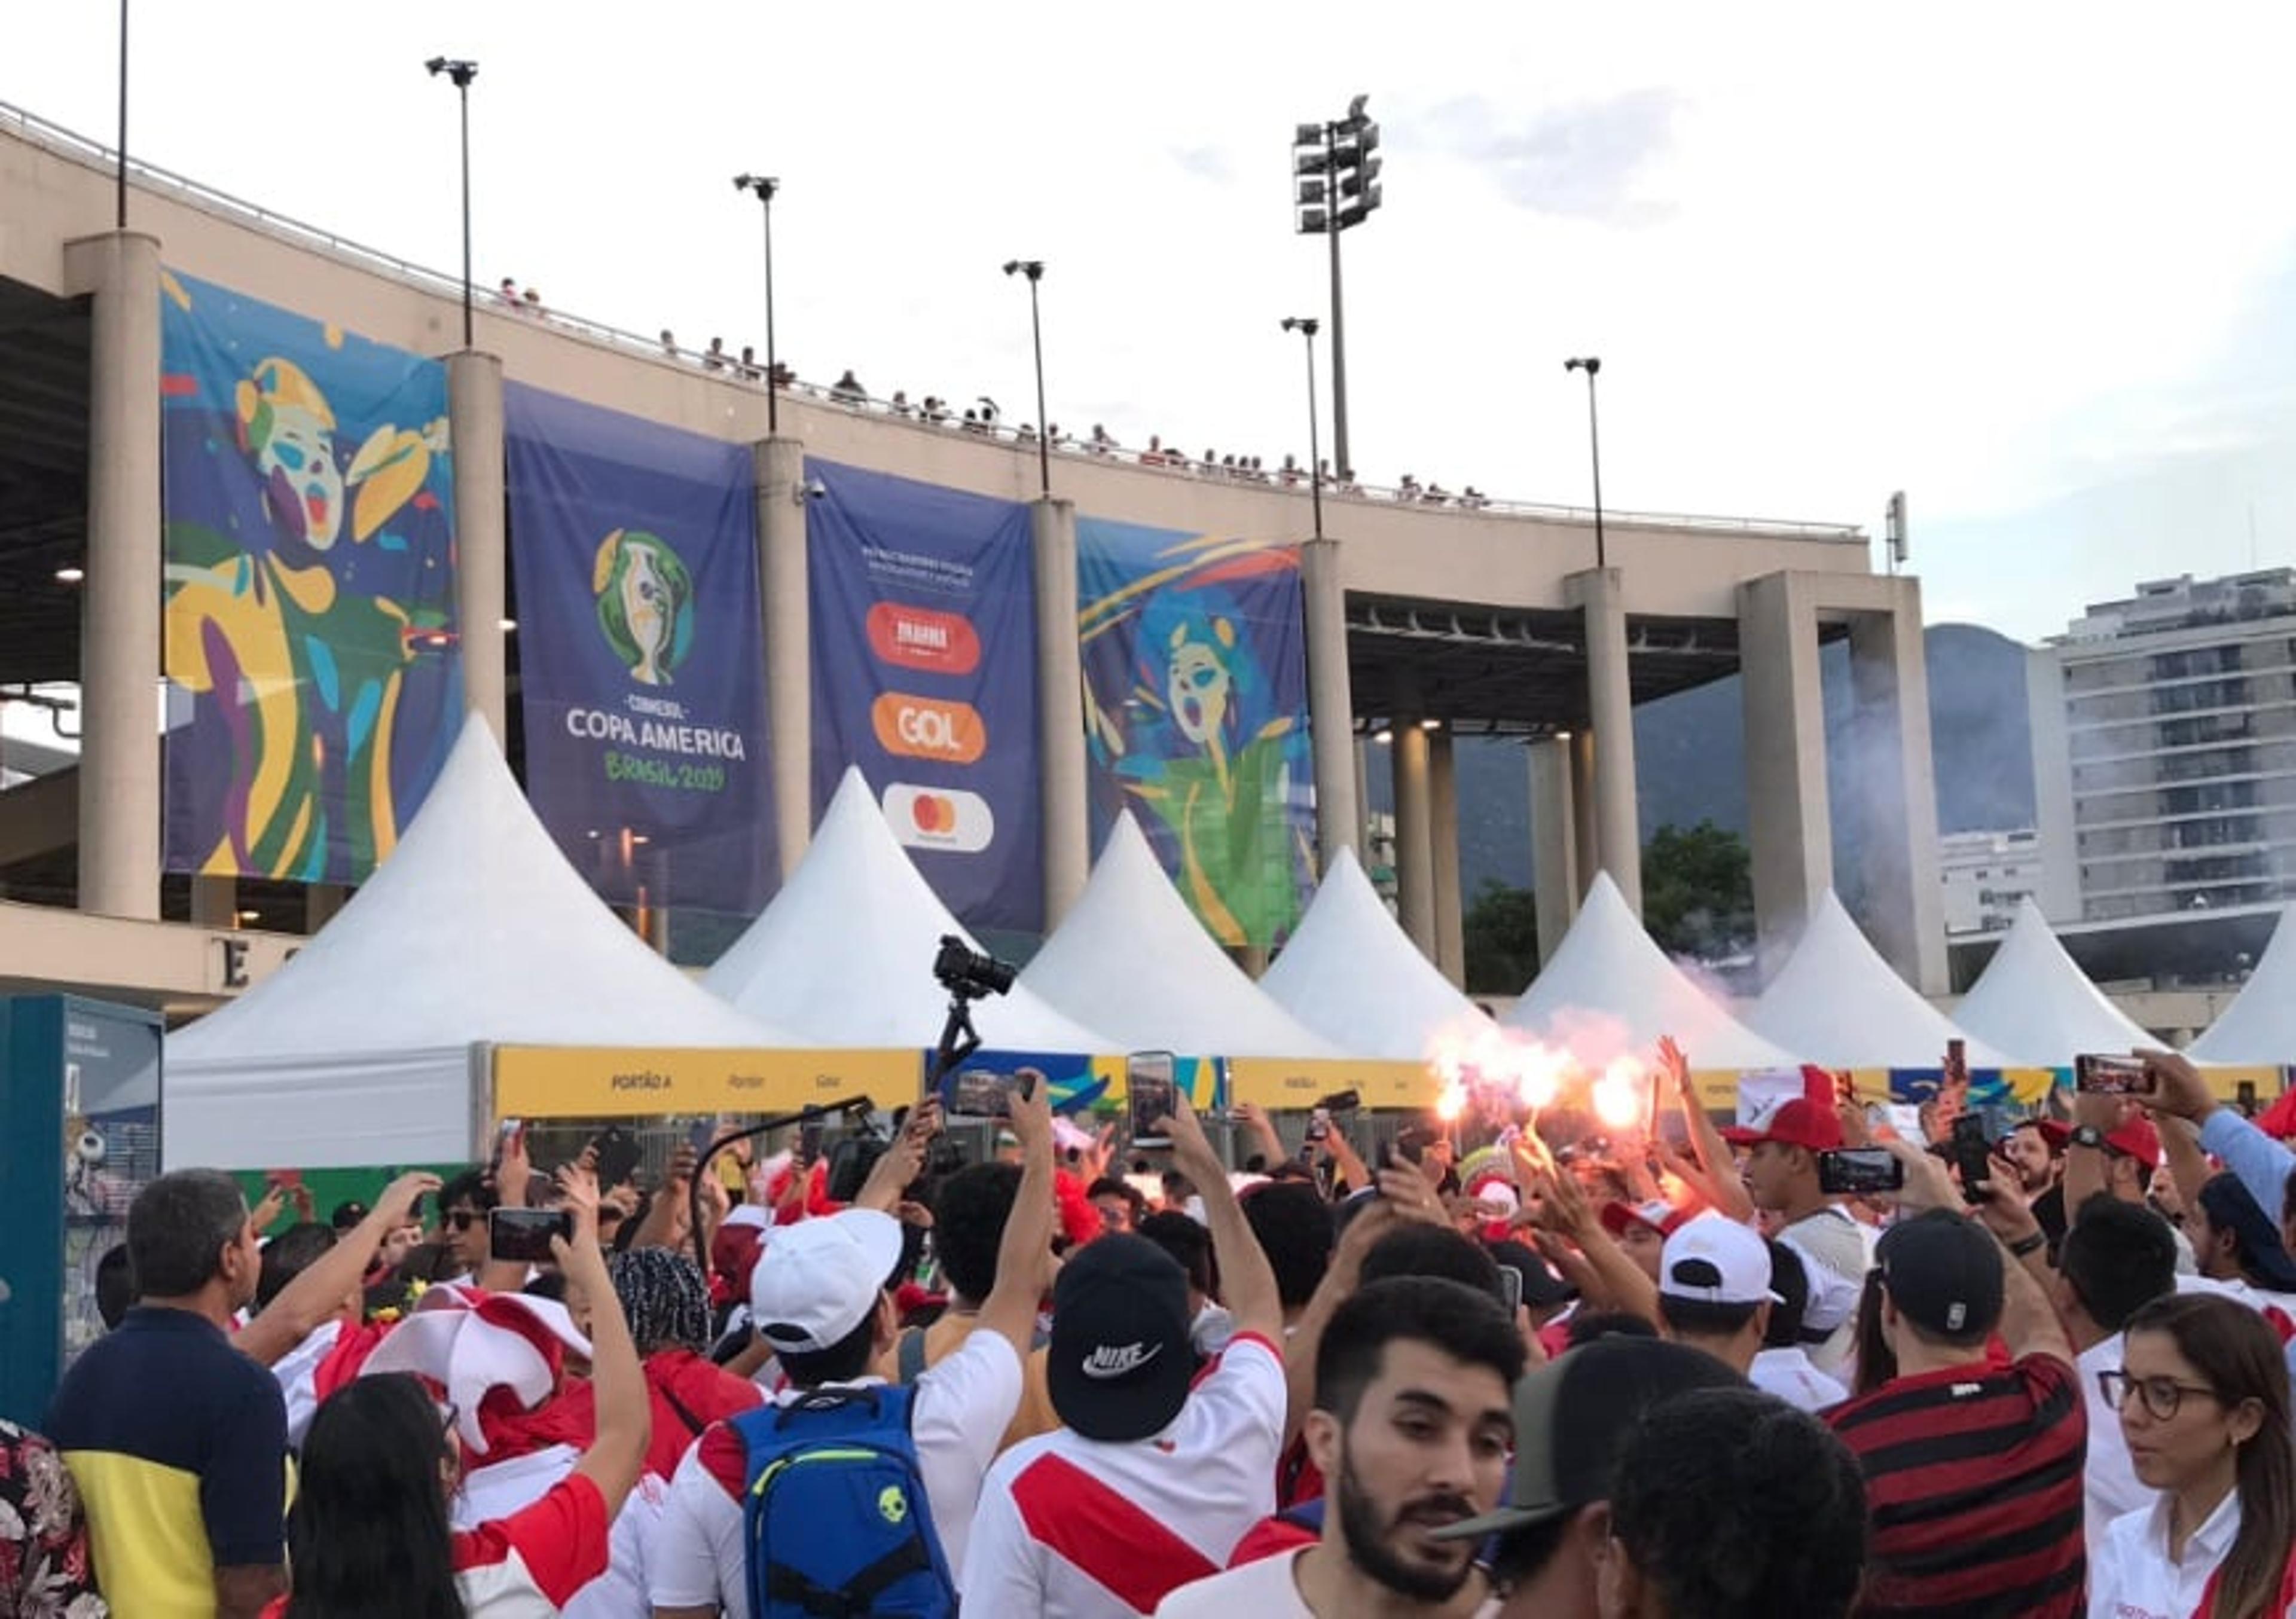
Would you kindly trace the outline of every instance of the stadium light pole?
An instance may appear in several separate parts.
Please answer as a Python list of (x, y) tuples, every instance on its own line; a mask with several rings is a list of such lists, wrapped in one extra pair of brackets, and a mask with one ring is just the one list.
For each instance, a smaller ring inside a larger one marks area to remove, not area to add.
[(463, 349), (475, 349), (469, 108), (468, 91), (480, 69), (474, 61), (433, 57), (424, 64), (431, 77), (447, 76), (457, 89), (460, 107), (463, 250)]
[(761, 202), (763, 217), (764, 276), (769, 436), (777, 436), (779, 381), (775, 318), (772, 237), (772, 204), (781, 183), (775, 177), (742, 174), (733, 180), (738, 192), (754, 192)]
[(130, 0), (120, 0), (119, 39), (119, 92), (116, 196), (116, 228), (124, 232), (127, 225), (128, 174), (127, 141), (128, 127), (129, 24)]
[(1281, 326), (1286, 332), (1296, 331), (1303, 333), (1307, 360), (1308, 396), (1310, 422), (1310, 472), (1314, 538), (1324, 538), (1318, 419), (1313, 343), (1320, 326), (1315, 317), (1284, 317)]
[(1038, 442), (1042, 492), (1045, 498), (1050, 499), (1049, 451), (1050, 426), (1046, 415), (1046, 412), (1038, 296), (1038, 288), (1045, 268), (1044, 260), (1008, 260), (1002, 267), (1008, 278), (1017, 274), (1025, 275), (1029, 290), (1037, 413)]
[(1566, 361), (1566, 372), (1584, 371), (1587, 380), (1597, 564), (1598, 569), (1607, 566), (1600, 465), (1599, 427), (1596, 397), (1596, 380), (1602, 363), (1598, 356), (1571, 357)]
[(1366, 114), (1367, 94), (1357, 94), (1341, 120), (1296, 124), (1292, 150), (1296, 233), (1327, 235), (1330, 247), (1332, 361), (1336, 472), (1344, 480), (1353, 476), (1346, 405), (1341, 252), (1341, 233), (1362, 223), (1381, 206), (1379, 127)]

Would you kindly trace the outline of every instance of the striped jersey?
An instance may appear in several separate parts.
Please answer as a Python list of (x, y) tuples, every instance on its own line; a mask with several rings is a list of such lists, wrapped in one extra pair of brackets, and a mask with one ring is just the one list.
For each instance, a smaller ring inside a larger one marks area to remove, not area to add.
[(2084, 1496), (2087, 1418), (2074, 1369), (2054, 1356), (2036, 1354), (2010, 1364), (1996, 1360), (1904, 1378), (1826, 1412), (1824, 1418), (1857, 1457), (1866, 1482), (1872, 1538), (1866, 1591), (1858, 1612), (1874, 1619), (1953, 1615), (1957, 1619), (2077, 1616), (2082, 1613), (2085, 1579)]

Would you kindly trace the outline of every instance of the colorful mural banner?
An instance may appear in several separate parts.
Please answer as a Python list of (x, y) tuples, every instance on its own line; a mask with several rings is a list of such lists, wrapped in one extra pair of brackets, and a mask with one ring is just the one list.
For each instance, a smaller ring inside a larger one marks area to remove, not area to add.
[(165, 860), (168, 870), (313, 882), (358, 883), (391, 851), (456, 739), (463, 704), (455, 605), (451, 463), (444, 366), (193, 278), (168, 272), (162, 278), (166, 740)]
[(970, 928), (1037, 933), (1043, 928), (1038, 714), (1035, 681), (1035, 602), (1029, 512), (1026, 506), (811, 459), (806, 475), (820, 487), (808, 511), (813, 660), (813, 782), (816, 811), (827, 803), (848, 765), (857, 765), (882, 804), (893, 830), (935, 891)]
[(1313, 793), (1308, 725), (1304, 612), (1298, 546), (1168, 530), (1086, 517), (1078, 519), (1079, 603), (1096, 839), (1120, 810), (1131, 809), (1193, 912), (1224, 946), (1274, 946), (1290, 934), (1312, 885)]
[(529, 799), (559, 846), (607, 901), (753, 915), (764, 905), (778, 870), (772, 824), (752, 450), (511, 382), (504, 388), (507, 473)]

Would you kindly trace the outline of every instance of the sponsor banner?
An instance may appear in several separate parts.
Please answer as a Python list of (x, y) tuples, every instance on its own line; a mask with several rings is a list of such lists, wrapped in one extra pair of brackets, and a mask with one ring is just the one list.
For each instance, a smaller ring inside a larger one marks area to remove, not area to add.
[(1096, 832), (1130, 808), (1188, 904), (1217, 940), (1229, 947), (1279, 944), (1297, 923), (1313, 881), (1314, 804), (1308, 727), (1304, 613), (1298, 546), (1190, 534), (1081, 517), (1078, 521), (1080, 623)]
[(460, 729), (463, 702), (455, 604), (452, 478), (443, 365), (170, 271), (162, 274), (162, 424), (165, 623), (163, 664), (168, 691), (164, 859), (168, 870), (309, 882), (358, 883), (388, 855), (420, 805)]
[(493, 1116), (534, 1119), (775, 1113), (866, 1095), (882, 1110), (905, 1105), (917, 1095), (924, 1075), (918, 1054), (912, 1050), (775, 1050), (503, 1046), (492, 1048)]
[[(1074, 1114), (1119, 1105), (1127, 1099), (1126, 1059), (1119, 1055), (1091, 1055), (1017, 1052), (990, 1050), (975, 1053), (943, 1081), (939, 1090), (945, 1109), (955, 1117), (960, 1094), (988, 1085), (1009, 1085), (1021, 1068), (1032, 1068), (1046, 1076), (1054, 1112)], [(1222, 1063), (1214, 1058), (1181, 1057), (1175, 1059), (1175, 1080), (1201, 1116), (1227, 1107), (1228, 1080)], [(930, 1076), (935, 1053), (923, 1052), (924, 1073)]]
[(1250, 1102), (1268, 1109), (1310, 1109), (1325, 1097), (1349, 1089), (1357, 1091), (1365, 1108), (1431, 1109), (1439, 1098), (1442, 1085), (1437, 1075), (1424, 1065), (1397, 1062), (1363, 1062), (1343, 1059), (1287, 1060), (1237, 1058), (1226, 1060), (1230, 1092), (1235, 1103)]
[(529, 798), (560, 847), (607, 901), (754, 914), (766, 902), (777, 870), (771, 821), (752, 451), (513, 383), (505, 384), (507, 470)]
[(813, 779), (816, 810), (826, 803), (848, 765), (857, 765), (878, 796), (894, 832), (938, 895), (971, 928), (1037, 933), (1043, 919), (1032, 552), (1028, 507), (810, 459), (806, 475), (821, 487), (808, 507), (813, 658)]

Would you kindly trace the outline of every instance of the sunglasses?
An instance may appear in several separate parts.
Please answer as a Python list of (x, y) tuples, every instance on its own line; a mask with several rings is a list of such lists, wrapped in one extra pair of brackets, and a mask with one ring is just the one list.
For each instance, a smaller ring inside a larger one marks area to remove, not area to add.
[(477, 1212), (467, 1210), (455, 1210), (445, 1213), (442, 1217), (444, 1223), (457, 1232), (466, 1231), (483, 1221), (484, 1216)]

